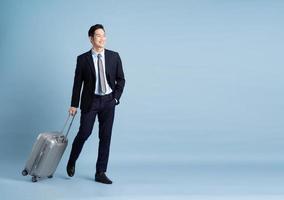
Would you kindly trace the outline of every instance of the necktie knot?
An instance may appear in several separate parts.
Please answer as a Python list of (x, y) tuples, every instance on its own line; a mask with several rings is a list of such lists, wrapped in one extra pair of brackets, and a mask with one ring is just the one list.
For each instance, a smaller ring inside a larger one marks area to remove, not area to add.
[(102, 56), (103, 55), (99, 54), (96, 56), (100, 59)]

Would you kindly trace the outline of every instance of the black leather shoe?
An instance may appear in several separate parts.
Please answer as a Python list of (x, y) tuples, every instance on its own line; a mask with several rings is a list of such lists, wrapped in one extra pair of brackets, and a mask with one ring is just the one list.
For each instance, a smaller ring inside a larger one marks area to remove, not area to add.
[(96, 173), (95, 176), (95, 181), (98, 182), (106, 184), (112, 184), (112, 181), (108, 178), (104, 172), (99, 172), (101, 173)]
[(75, 164), (72, 164), (68, 163), (67, 166), (67, 173), (69, 177), (73, 177), (75, 173)]

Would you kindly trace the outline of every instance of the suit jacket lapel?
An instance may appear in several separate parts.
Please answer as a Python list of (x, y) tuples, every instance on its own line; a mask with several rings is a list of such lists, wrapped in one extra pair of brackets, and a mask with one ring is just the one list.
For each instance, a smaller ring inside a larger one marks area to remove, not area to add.
[(110, 64), (109, 66), (110, 56), (109, 52), (106, 48), (105, 50), (105, 66), (106, 76), (108, 77), (110, 70)]
[(87, 55), (87, 60), (91, 69), (92, 74), (93, 72), (94, 77), (96, 77), (95, 74), (95, 68), (93, 59), (92, 54), (92, 52), (91, 49)]

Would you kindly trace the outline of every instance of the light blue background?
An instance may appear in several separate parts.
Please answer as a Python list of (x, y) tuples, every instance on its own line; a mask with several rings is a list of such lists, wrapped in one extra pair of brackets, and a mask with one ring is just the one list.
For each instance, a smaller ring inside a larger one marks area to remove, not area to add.
[[(20, 198), (25, 199), (70, 199), (74, 198), (87, 199), (187, 199), (194, 197), (193, 199), (261, 199), (283, 199), (284, 160), (283, 155), (284, 68), (283, 53), (284, 48), (283, 1), (228, 0), (204, 1), (174, 0), (156, 1), (109, 1), (40, 1), (2, 0), (0, 4), (0, 64), (0, 108), (0, 156), (1, 160), (0, 175), (0, 199)], [(79, 114), (75, 120), (74, 125), (69, 135), (70, 143), (54, 178), (34, 184), (27, 178), (20, 175), (35, 139), (39, 132), (58, 130), (62, 128), (69, 106), (77, 55), (89, 50), (91, 46), (87, 34), (89, 26), (101, 22), (105, 27), (108, 39), (107, 48), (118, 51), (122, 59), (126, 78), (125, 90), (116, 111), (108, 173), (115, 183), (109, 187), (92, 182), (97, 154), (97, 122), (92, 135), (87, 142), (78, 163), (76, 177), (70, 179), (66, 178), (65, 168), (71, 145), (79, 126)], [(17, 187), (21, 187), (17, 193), (14, 192)]]

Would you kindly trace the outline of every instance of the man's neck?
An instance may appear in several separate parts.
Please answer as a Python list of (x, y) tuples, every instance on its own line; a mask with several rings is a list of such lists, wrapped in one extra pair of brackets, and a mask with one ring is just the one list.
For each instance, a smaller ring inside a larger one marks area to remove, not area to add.
[(97, 48), (93, 47), (93, 49), (96, 53), (100, 53), (103, 52), (104, 48)]

